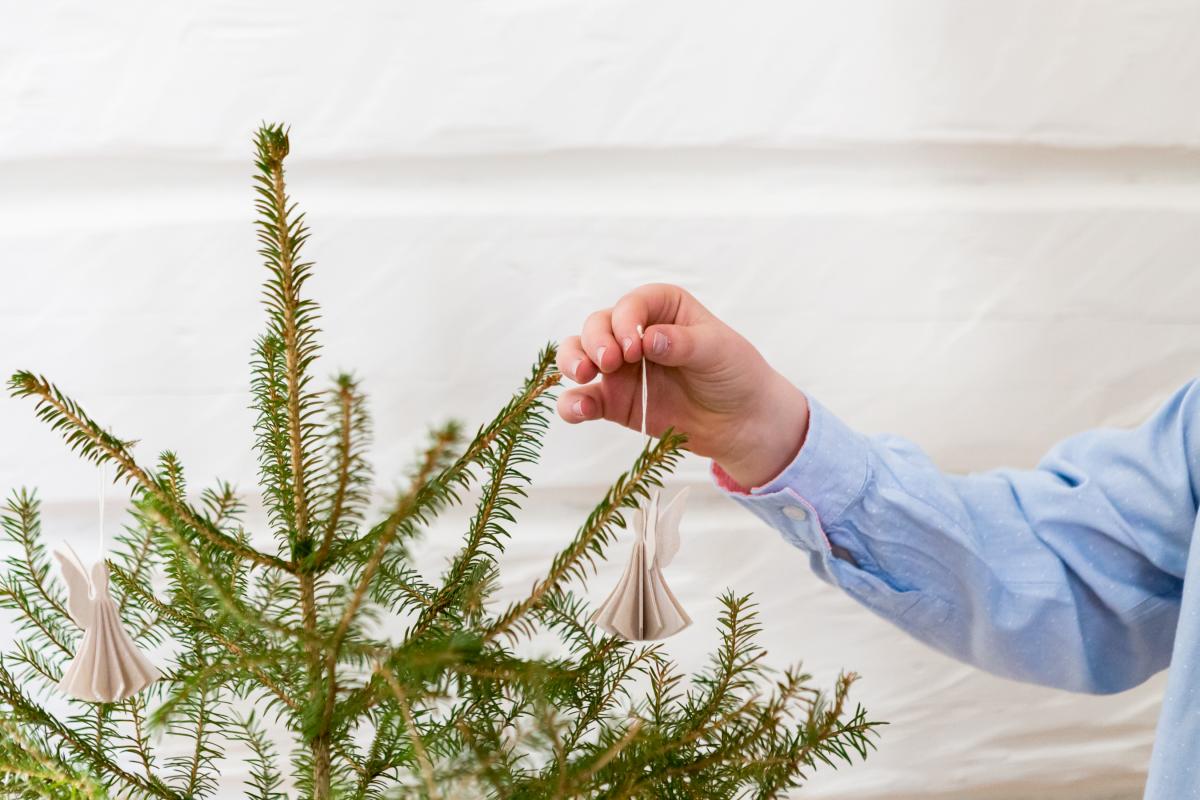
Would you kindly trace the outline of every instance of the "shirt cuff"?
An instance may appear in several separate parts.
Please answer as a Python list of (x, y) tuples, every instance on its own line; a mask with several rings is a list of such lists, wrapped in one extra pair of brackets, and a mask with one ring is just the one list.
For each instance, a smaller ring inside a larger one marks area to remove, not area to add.
[(794, 459), (774, 478), (764, 485), (747, 490), (739, 486), (714, 462), (712, 466), (712, 481), (725, 493), (778, 530), (794, 544), (806, 550), (829, 552), (830, 544), (825, 529), (836, 524), (851, 504), (862, 495), (868, 476), (868, 443), (866, 437), (850, 428), (821, 404), (808, 396), (809, 426), (805, 441)]

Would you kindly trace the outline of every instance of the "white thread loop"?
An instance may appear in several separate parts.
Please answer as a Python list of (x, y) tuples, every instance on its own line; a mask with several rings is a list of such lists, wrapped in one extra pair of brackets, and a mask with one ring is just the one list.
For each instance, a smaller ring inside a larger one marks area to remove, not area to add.
[[(647, 432), (648, 396), (647, 363), (645, 352), (644, 341), (642, 343), (641, 370), (641, 401), (642, 409), (641, 432), (648, 440), (651, 438)], [(637, 331), (640, 341), (644, 339), (644, 331), (643, 327), (640, 323), (637, 327)]]

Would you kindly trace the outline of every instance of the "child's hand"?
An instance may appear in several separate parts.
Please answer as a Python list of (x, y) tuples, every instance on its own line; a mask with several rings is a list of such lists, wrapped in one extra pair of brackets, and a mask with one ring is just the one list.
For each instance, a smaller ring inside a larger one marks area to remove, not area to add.
[[(581, 336), (571, 336), (560, 344), (557, 363), (563, 375), (585, 385), (565, 391), (558, 400), (558, 414), (569, 423), (605, 418), (636, 430), (641, 430), (640, 361), (644, 347), (649, 366), (648, 433), (658, 436), (669, 426), (688, 435), (688, 449), (713, 459), (739, 483), (748, 488), (766, 483), (790, 463), (802, 444), (809, 423), (806, 397), (768, 364), (753, 345), (714, 316), (683, 288), (665, 284), (648, 284), (628, 293), (613, 307), (593, 312), (585, 321)], [(637, 326), (644, 326), (644, 337), (639, 340)]]

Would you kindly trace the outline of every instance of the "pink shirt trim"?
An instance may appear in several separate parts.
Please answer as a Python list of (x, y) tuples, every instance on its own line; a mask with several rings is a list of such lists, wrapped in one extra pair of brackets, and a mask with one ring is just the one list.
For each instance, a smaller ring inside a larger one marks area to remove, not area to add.
[(750, 489), (742, 486), (736, 481), (716, 462), (712, 460), (711, 465), (711, 472), (718, 486), (727, 491), (740, 494), (750, 494)]

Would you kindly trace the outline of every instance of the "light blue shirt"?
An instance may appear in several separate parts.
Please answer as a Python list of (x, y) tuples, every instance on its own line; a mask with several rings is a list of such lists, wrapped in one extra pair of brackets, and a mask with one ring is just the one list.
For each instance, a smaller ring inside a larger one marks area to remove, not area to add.
[(806, 553), (816, 574), (922, 641), (958, 659), (1006, 677), (1079, 692), (1110, 693), (1125, 690), (1172, 665), (1159, 722), (1145, 797), (1149, 800), (1200, 798), (1200, 545), (1193, 547), (1200, 482), (1200, 382), (1183, 386), (1147, 422), (1133, 429), (1096, 428), (1057, 443), (1032, 470), (1000, 469), (964, 475), (943, 474), (914, 443), (894, 435), (860, 435), (813, 399), (807, 439), (792, 463), (769, 484), (733, 497)]

